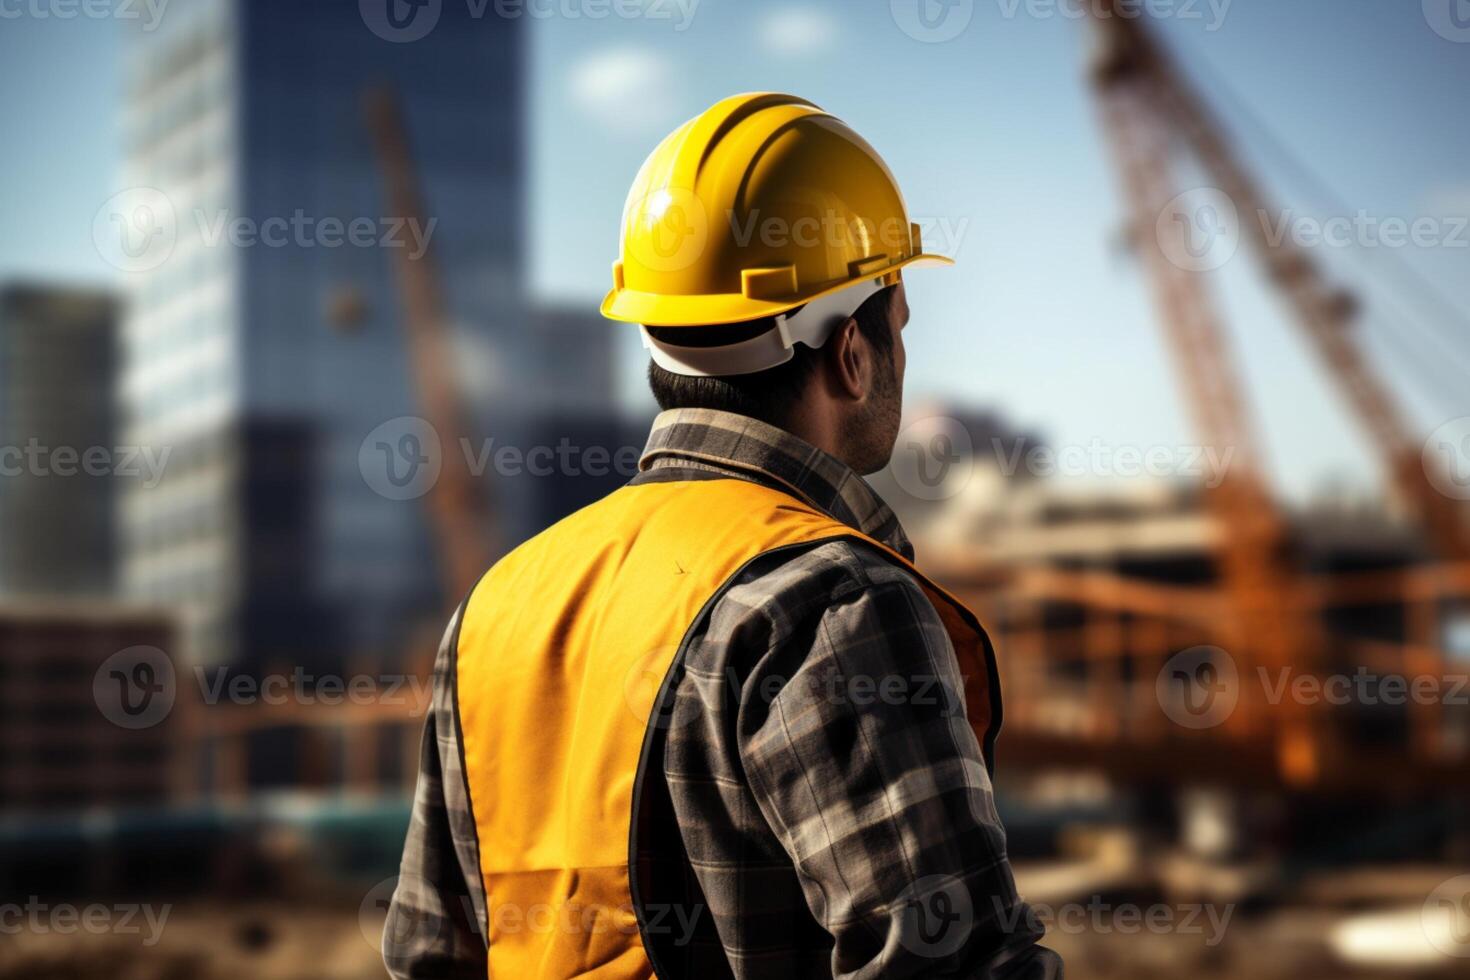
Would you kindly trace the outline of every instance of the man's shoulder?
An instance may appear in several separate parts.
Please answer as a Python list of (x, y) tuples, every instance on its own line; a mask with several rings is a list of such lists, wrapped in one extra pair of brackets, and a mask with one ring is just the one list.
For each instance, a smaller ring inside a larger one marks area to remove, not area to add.
[(789, 633), (864, 595), (876, 591), (909, 593), (916, 601), (911, 604), (917, 617), (938, 619), (914, 572), (883, 548), (855, 535), (765, 554), (751, 562), (718, 597), (711, 611), (711, 631), (719, 634), (738, 627), (740, 621), (763, 620), (774, 634)]

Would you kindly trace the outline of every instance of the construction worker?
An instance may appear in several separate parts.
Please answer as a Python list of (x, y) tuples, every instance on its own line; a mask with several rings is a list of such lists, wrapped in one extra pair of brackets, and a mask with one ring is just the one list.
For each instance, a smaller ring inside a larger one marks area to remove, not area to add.
[(634, 480), (523, 544), (487, 571), (453, 617), (439, 653), (412, 823), (383, 941), (393, 977), (610, 978), (1057, 977), (1062, 966), (1015, 890), (990, 784), (1001, 699), (990, 643), (972, 613), (917, 571), (899, 521), (861, 477), (885, 466), (898, 434), (908, 308), (900, 270), (939, 257), (924, 254), (892, 174), (874, 150), (841, 121), (794, 96), (755, 93), (725, 99), (672, 132), (642, 165), (629, 196), (605, 316), (641, 325), (658, 415)]

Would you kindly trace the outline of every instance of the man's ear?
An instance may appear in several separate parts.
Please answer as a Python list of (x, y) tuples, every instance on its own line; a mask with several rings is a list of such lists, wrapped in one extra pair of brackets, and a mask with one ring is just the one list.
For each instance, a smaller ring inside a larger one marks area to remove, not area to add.
[(865, 397), (871, 384), (872, 356), (854, 318), (850, 317), (835, 328), (825, 348), (830, 376), (836, 394), (857, 401)]

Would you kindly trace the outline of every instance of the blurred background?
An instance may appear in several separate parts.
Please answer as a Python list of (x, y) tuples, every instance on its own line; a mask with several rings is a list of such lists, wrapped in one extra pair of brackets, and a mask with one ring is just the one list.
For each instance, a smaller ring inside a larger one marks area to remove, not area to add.
[(626, 187), (661, 135), (726, 94), (795, 91), (848, 121), (888, 159), (929, 248), (958, 258), (957, 268), (910, 274), (906, 419), (891, 467), (872, 479), (915, 536), (922, 566), (975, 606), (997, 643), (1008, 700), (996, 782), (1020, 886), (1076, 977), (1462, 977), (1470, 966), (1470, 266), (1470, 4), (1463, 0), (865, 0), (315, 0), (0, 0), (0, 589), (0, 978), (363, 978), (384, 976), (376, 948), (408, 817), (431, 660), (442, 625), (476, 569), (631, 476), (652, 413), (636, 333), (600, 319)]

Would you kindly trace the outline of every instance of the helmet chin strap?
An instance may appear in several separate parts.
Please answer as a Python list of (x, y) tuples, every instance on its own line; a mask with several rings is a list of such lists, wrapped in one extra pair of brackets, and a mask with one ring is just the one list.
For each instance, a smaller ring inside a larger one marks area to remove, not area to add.
[(774, 328), (753, 338), (727, 345), (711, 347), (680, 346), (652, 336), (646, 326), (639, 325), (644, 345), (657, 365), (675, 374), (698, 377), (713, 377), (749, 374), (773, 368), (790, 360), (794, 355), (794, 345), (799, 342), (815, 349), (823, 346), (837, 326), (852, 316), (863, 303), (883, 287), (882, 276), (859, 282), (840, 290), (814, 299), (793, 311), (776, 315)]

